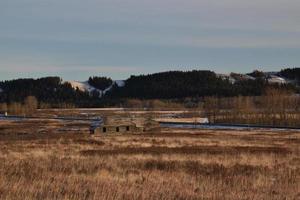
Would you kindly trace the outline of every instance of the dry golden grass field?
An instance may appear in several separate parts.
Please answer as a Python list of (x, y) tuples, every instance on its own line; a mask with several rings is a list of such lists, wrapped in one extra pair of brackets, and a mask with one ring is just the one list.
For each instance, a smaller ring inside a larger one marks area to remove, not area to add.
[(300, 132), (292, 131), (270, 131), (264, 130), (240, 131), (222, 130), (164, 129), (160, 132), (146, 133), (139, 135), (134, 134), (122, 135), (112, 135), (95, 138), (88, 136), (88, 124), (69, 122), (28, 120), (16, 122), (0, 121), (0, 199), (102, 199), (106, 200), (123, 199), (133, 200), (154, 199), (263, 199), (271, 200), (276, 199), (300, 199)]

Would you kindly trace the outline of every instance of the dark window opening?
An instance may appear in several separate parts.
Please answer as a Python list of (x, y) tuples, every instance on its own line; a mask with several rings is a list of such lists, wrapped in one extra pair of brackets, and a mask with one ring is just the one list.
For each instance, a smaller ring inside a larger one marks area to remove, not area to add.
[(116, 132), (119, 132), (119, 127), (116, 127)]
[(105, 133), (107, 131), (105, 126), (104, 128), (103, 126), (103, 132)]
[(130, 129), (128, 125), (126, 128), (126, 131), (129, 131)]

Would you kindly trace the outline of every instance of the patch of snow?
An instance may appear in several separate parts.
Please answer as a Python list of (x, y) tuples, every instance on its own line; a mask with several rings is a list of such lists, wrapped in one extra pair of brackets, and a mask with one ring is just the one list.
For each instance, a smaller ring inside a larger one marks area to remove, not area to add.
[(270, 75), (267, 80), (268, 80), (269, 83), (275, 83), (282, 84), (286, 84), (287, 82), (284, 78), (274, 75)]
[(255, 77), (253, 77), (249, 75), (246, 74), (242, 76), (244, 77), (244, 78), (248, 80), (255, 80)]
[(199, 118), (195, 117), (193, 118), (155, 118), (154, 121), (165, 123), (180, 123), (187, 124), (185, 123), (194, 124), (192, 123), (201, 124), (205, 124), (209, 123), (209, 122), (208, 118)]
[(117, 85), (119, 87), (124, 87), (125, 85), (125, 81), (123, 80), (118, 80), (114, 81)]
[(105, 89), (103, 91), (96, 88), (92, 86), (88, 83), (88, 81), (81, 82), (79, 81), (68, 81), (74, 89), (78, 89), (77, 88), (81, 91), (88, 92), (91, 96), (92, 92), (97, 91), (99, 94), (99, 98), (100, 98), (113, 88), (114, 83), (115, 84), (119, 87), (124, 87), (125, 85), (125, 81), (121, 80), (115, 80), (117, 81), (113, 81), (112, 85), (111, 85)]
[(79, 81), (68, 81), (74, 89), (77, 89), (84, 92), (88, 92), (90, 95), (95, 91), (99, 92), (99, 98), (101, 98), (103, 94), (101, 93), (104, 93), (100, 90), (92, 86), (88, 83), (88, 81), (81, 82)]
[(89, 84), (87, 81), (83, 82), (75, 81), (68, 81), (74, 89), (79, 89), (81, 91), (86, 91), (91, 92), (95, 90), (96, 90), (96, 88), (90, 85)]
[(234, 84), (236, 80), (228, 74), (216, 74), (218, 78), (221, 78), (223, 80), (227, 80), (232, 84)]
[(114, 84), (111, 85), (107, 88), (104, 90), (103, 89), (103, 94), (105, 94), (112, 89), (112, 88)]
[(251, 76), (244, 74), (233, 73), (230, 75), (234, 80), (238, 81), (253, 80), (255, 80), (255, 78)]

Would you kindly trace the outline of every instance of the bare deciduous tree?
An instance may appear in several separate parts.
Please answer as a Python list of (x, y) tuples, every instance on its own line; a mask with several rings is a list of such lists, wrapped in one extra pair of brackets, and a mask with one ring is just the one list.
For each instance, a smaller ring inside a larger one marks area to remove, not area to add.
[(37, 97), (31, 96), (29, 96), (25, 98), (24, 102), (24, 106), (26, 113), (27, 114), (31, 114), (35, 112), (38, 107), (38, 102), (36, 98)]

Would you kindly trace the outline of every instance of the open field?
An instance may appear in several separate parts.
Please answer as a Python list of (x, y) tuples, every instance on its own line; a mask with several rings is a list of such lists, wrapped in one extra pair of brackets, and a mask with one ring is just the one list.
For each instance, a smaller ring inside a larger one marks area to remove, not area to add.
[(0, 199), (138, 199), (273, 199), (300, 199), (300, 132), (292, 131), (275, 131), (254, 130), (250, 131), (218, 130), (175, 129), (164, 129), (160, 132), (147, 133), (140, 135), (115, 135), (93, 138), (88, 135), (88, 124), (84, 122), (65, 122), (50, 120), (28, 120), (12, 122), (4, 121), (0, 122)]

